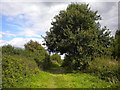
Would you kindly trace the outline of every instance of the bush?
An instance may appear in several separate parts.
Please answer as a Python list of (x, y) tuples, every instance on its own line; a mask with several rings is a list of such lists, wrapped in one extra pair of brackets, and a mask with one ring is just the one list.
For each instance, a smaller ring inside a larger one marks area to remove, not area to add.
[(12, 55), (16, 55), (14, 54), (18, 55), (23, 54), (21, 53), (25, 50), (18, 48), (14, 48), (14, 47), (10, 45), (5, 45), (7, 46), (3, 46), (2, 49), (2, 53)]
[(39, 70), (35, 61), (33, 60), (29, 60), (26, 58), (22, 56), (4, 55), (2, 57), (2, 69), (3, 67), (2, 73), (2, 77), (3, 81), (2, 79), (3, 83), (2, 81), (3, 88), (17, 87), (15, 86), (18, 85), (19, 81), (23, 80), (25, 76), (28, 76), (36, 73), (40, 71)]
[(91, 62), (89, 64), (89, 68), (87, 70), (88, 72), (96, 74), (100, 76), (100, 78), (101, 78), (113, 83), (118, 83), (116, 82), (120, 81), (119, 74), (120, 76), (120, 71), (118, 70), (120, 67), (120, 63), (118, 61), (107, 58), (103, 57), (105, 58), (97, 58)]
[[(42, 44), (39, 44), (39, 43), (35, 41), (35, 42), (31, 40), (26, 44), (24, 45), (25, 47), (25, 52), (28, 54), (26, 56), (33, 59), (34, 60), (35, 60), (39, 67), (42, 69), (46, 68), (50, 66), (50, 59), (47, 57), (49, 56), (45, 49), (43, 49), (45, 48), (40, 45)], [(48, 59), (48, 60), (47, 61), (47, 59)]]

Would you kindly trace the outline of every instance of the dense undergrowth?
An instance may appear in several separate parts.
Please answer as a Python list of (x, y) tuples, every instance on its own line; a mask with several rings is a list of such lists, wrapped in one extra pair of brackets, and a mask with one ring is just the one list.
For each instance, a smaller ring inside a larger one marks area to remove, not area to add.
[(115, 60), (116, 59), (112, 59), (105, 57), (101, 57), (103, 58), (96, 58), (94, 61), (90, 62), (89, 67), (85, 70), (83, 70), (87, 73), (90, 73), (94, 75), (99, 77), (99, 78), (108, 82), (116, 84), (116, 87), (120, 87), (119, 85), (120, 83), (120, 76), (119, 78), (120, 74), (120, 69), (119, 71), (120, 67), (120, 62)]
[(119, 79), (120, 74), (119, 70), (120, 66), (119, 60), (111, 59), (106, 57), (98, 58), (97, 58), (89, 63), (89, 65), (86, 69), (79, 71), (81, 70), (74, 70), (68, 71), (68, 69), (64, 67), (62, 67), (63, 61), (58, 54), (54, 54), (50, 56), (45, 50), (45, 49), (40, 46), (38, 50), (34, 50), (34, 47), (33, 50), (35, 51), (30, 51), (27, 49), (21, 49), (15, 48), (9, 45), (2, 47), (2, 54), (3, 52), (2, 59), (2, 69), (3, 67), (2, 74), (2, 84), (3, 88), (28, 88), (113, 88), (118, 88), (120, 83), (120, 77)]
[(16, 86), (19, 81), (23, 81), (24, 79), (24, 78), (37, 73), (39, 72), (39, 68), (37, 66), (36, 62), (33, 60), (31, 60), (23, 56), (13, 55), (3, 55), (2, 58), (2, 69), (3, 67), (2, 77), (3, 81), (2, 84), (5, 89), (5, 87), (9, 88), (12, 87), (16, 87)]

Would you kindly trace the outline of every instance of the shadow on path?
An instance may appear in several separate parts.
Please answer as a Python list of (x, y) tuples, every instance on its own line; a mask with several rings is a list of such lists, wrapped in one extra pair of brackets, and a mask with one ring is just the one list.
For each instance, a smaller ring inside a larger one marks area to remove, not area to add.
[(52, 66), (47, 70), (44, 71), (54, 74), (66, 74), (67, 73), (64, 67), (62, 67), (56, 64), (52, 64)]

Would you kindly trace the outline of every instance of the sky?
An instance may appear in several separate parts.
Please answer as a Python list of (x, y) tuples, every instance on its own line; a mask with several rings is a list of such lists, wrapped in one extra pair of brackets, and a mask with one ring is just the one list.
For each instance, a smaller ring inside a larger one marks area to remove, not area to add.
[(37, 41), (42, 44), (43, 43), (43, 39), (40, 35), (44, 36), (47, 34), (44, 32), (49, 31), (49, 30), (51, 26), (51, 22), (52, 22), (54, 16), (58, 14), (60, 10), (65, 10), (70, 3), (76, 1), (74, 2), (85, 3), (89, 3), (90, 6), (93, 11), (94, 11), (98, 10), (98, 14), (100, 14), (102, 18), (102, 19), (100, 22), (101, 26), (107, 26), (107, 28), (111, 30), (111, 35), (114, 35), (116, 30), (118, 29), (118, 0), (109, 0), (111, 1), (105, 0), (108, 2), (98, 0), (98, 2), (95, 2), (95, 0), (91, 0), (91, 2), (88, 1), (90, 0), (81, 0), (83, 2), (80, 2), (80, 0), (72, 0), (67, 1), (61, 0), (57, 1), (57, 2), (53, 0), (48, 1), (48, 0), (43, 1), (41, 0), (28, 0), (30, 1), (26, 0), (1, 0), (0, 5), (0, 21), (1, 19), (0, 26), (0, 46), (10, 44), (15, 47), (24, 48), (24, 44), (31, 40), (36, 41)]

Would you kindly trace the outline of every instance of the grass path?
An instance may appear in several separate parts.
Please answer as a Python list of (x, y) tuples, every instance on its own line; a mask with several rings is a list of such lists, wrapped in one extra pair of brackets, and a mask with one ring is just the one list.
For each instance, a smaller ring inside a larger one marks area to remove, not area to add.
[(30, 88), (106, 88), (111, 86), (111, 84), (100, 79), (94, 76), (88, 75), (90, 74), (80, 73), (62, 74), (54, 74), (47, 72), (41, 71), (41, 72), (35, 75), (25, 79), (19, 87)]
[(64, 73), (64, 69), (58, 65), (55, 65), (47, 71), (41, 71), (41, 72), (37, 74), (24, 79), (24, 81), (20, 81), (22, 82), (16, 86), (18, 87), (27, 88), (106, 88), (111, 87), (111, 84), (103, 80), (102, 80), (95, 76), (89, 75), (91, 74), (83, 73)]

